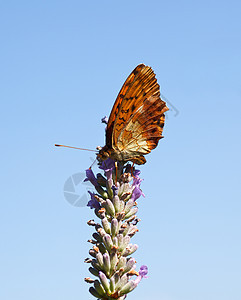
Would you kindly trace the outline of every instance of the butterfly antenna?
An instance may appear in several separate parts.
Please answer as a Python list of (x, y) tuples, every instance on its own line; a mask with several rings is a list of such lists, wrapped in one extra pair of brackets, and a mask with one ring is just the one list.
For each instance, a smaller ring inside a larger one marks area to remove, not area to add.
[(82, 148), (75, 147), (64, 145), (55, 144), (56, 147), (63, 147), (75, 149), (88, 151), (97, 152), (99, 151), (95, 150), (94, 150)]
[(90, 169), (91, 169), (97, 160), (97, 158), (96, 158), (89, 168)]

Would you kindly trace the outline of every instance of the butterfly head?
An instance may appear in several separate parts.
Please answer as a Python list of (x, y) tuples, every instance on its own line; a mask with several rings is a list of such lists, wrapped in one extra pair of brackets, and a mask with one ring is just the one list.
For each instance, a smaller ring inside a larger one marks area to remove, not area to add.
[(99, 150), (99, 153), (97, 155), (98, 160), (102, 160), (101, 161), (105, 160), (109, 158), (111, 154), (111, 151), (106, 147), (108, 146), (105, 146), (102, 148), (97, 149)]

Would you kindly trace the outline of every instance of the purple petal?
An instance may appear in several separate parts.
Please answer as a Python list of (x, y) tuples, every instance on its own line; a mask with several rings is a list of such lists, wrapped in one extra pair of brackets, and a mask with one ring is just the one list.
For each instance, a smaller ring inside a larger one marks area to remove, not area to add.
[(107, 116), (106, 116), (102, 118), (101, 121), (103, 123), (108, 124), (108, 120)]
[(134, 170), (133, 175), (134, 179), (133, 177), (133, 182), (132, 186), (140, 186), (140, 185), (143, 180), (143, 178), (142, 180), (139, 176), (140, 174), (140, 170)]
[(110, 158), (109, 158), (105, 160), (104, 160), (99, 168), (105, 171), (112, 170), (115, 166), (115, 161)]
[(134, 177), (138, 177), (140, 175), (141, 171), (136, 169), (135, 169), (133, 173)]
[(141, 178), (137, 176), (138, 177), (133, 178), (133, 184), (131, 185), (136, 186), (140, 186), (140, 185), (143, 180), (142, 178), (141, 180)]
[(142, 265), (140, 268), (139, 273), (139, 275), (145, 278), (147, 278), (147, 276), (146, 276), (148, 273), (148, 267), (146, 265)]
[(135, 201), (139, 198), (140, 198), (141, 194), (144, 198), (145, 197), (144, 193), (142, 191), (139, 187), (138, 185), (136, 186), (135, 187), (132, 193), (131, 198), (132, 199)]
[(92, 168), (91, 170), (90, 168), (86, 170), (86, 177), (87, 177), (84, 181), (84, 182), (89, 181), (96, 187), (99, 186), (99, 185), (95, 176), (92, 170)]
[(99, 209), (101, 208), (100, 203), (96, 200), (94, 196), (95, 196), (95, 194), (89, 191), (88, 190), (89, 195), (90, 193), (91, 199), (88, 203), (87, 206), (88, 206), (92, 209), (94, 208)]
[(105, 171), (106, 178), (107, 176), (107, 181), (113, 180), (112, 179), (112, 168)]

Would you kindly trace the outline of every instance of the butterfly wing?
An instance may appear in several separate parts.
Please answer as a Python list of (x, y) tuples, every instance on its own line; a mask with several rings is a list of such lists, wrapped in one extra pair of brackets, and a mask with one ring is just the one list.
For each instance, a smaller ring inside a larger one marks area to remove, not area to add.
[(164, 112), (168, 110), (165, 102), (160, 99), (160, 88), (155, 77), (154, 73), (150, 67), (141, 64), (134, 69), (125, 82), (117, 98), (112, 110), (107, 127), (106, 138), (106, 145), (115, 151), (121, 153), (122, 159), (125, 161), (130, 160), (138, 164), (142, 164), (146, 161), (143, 155), (147, 154), (156, 147), (160, 138), (162, 138), (162, 133), (165, 119)]
[[(134, 82), (137, 80), (140, 74), (141, 70), (145, 67), (144, 64), (141, 64), (136, 67), (128, 77), (122, 87), (119, 93), (115, 102), (108, 120), (108, 122), (106, 130), (106, 145), (110, 148), (112, 148), (113, 143), (116, 143), (116, 134), (113, 134), (114, 126), (117, 122), (117, 117), (122, 106), (124, 98), (126, 101), (126, 95), (132, 90)], [(115, 128), (116, 130), (116, 125)]]
[(145, 163), (145, 159), (143, 155), (150, 153), (152, 149), (156, 148), (160, 139), (163, 138), (162, 133), (164, 125), (165, 119), (164, 112), (168, 110), (164, 101), (162, 101), (158, 96), (153, 96), (146, 100), (143, 104), (133, 115), (128, 122), (121, 132), (118, 138), (118, 143), (117, 143), (119, 151), (125, 153), (125, 160), (130, 160), (138, 164), (142, 164)]

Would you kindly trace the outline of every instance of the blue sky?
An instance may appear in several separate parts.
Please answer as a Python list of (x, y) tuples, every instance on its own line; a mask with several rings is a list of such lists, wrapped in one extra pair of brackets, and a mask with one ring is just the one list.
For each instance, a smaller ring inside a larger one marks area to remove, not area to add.
[[(140, 246), (135, 255), (139, 268), (143, 263), (149, 266), (149, 278), (141, 283), (127, 299), (190, 300), (241, 300), (240, 282), (241, 256), (240, 186), (241, 172), (240, 154), (241, 150), (240, 134), (241, 88), (240, 80), (241, 60), (241, 25), (240, 14), (241, 6), (239, 1), (119, 1), (9, 1), (0, 2), (0, 27), (1, 45), (0, 50), (1, 148), (1, 206), (0, 227), (1, 235), (0, 262), (1, 300), (95, 299), (88, 293), (88, 286), (82, 279), (88, 275), (87, 265), (82, 262), (88, 255), (89, 246), (86, 241), (91, 237), (92, 230), (85, 223), (94, 216), (88, 208), (71, 206), (64, 197), (63, 190), (66, 181), (72, 174), (84, 172), (95, 156), (88, 152), (54, 148), (53, 144), (58, 143), (94, 149), (98, 145), (104, 145), (104, 126), (99, 120), (109, 113), (119, 90), (125, 79), (136, 65), (143, 63), (151, 66), (155, 71), (162, 93), (179, 112), (177, 116), (173, 110), (168, 112), (164, 135), (157, 149), (147, 156), (147, 164), (141, 167), (143, 182), (142, 187), (146, 197), (139, 201), (140, 232), (133, 239)], [(85, 187), (81, 185), (79, 193), (85, 193)]]

